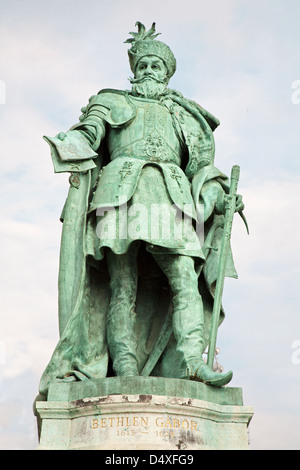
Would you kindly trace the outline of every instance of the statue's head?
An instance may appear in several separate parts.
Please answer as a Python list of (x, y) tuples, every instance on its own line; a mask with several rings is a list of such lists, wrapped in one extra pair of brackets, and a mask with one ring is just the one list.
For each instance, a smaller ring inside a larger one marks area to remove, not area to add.
[(131, 47), (128, 51), (130, 66), (135, 78), (131, 80), (134, 88), (140, 88), (135, 86), (145, 83), (147, 88), (151, 87), (151, 81), (155, 83), (158, 88), (158, 93), (160, 93), (167, 85), (170, 79), (175, 72), (176, 68), (176, 60), (170, 48), (165, 44), (155, 39), (159, 35), (155, 33), (155, 23), (153, 23), (149, 31), (147, 31), (144, 25), (137, 21), (138, 32), (132, 32), (130, 33), (133, 37), (124, 42), (131, 43)]

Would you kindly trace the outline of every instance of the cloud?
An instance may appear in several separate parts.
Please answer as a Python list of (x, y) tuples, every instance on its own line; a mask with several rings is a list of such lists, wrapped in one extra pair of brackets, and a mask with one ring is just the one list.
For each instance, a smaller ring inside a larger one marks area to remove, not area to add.
[[(34, 398), (32, 392), (33, 387), (36, 383), (36, 378), (30, 369), (24, 369), (21, 373), (5, 379), (1, 379), (0, 385), (2, 390), (0, 401), (0, 449), (7, 450), (31, 450), (37, 448), (37, 424), (32, 411), (32, 406)], [(16, 382), (18, 385), (18, 391), (16, 394)]]

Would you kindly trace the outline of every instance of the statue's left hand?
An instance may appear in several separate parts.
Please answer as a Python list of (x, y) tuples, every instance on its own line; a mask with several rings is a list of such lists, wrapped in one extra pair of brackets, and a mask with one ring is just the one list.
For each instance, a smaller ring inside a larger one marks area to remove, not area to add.
[(240, 212), (244, 210), (245, 206), (243, 202), (242, 197), (241, 195), (236, 195), (236, 203), (235, 212)]
[[(232, 196), (224, 193), (223, 195), (223, 199), (218, 201), (217, 202), (215, 208), (216, 213), (219, 214), (225, 214), (226, 208), (230, 205), (232, 200)], [(236, 195), (235, 208), (235, 212), (239, 212), (243, 211), (245, 206), (244, 205), (241, 195)]]

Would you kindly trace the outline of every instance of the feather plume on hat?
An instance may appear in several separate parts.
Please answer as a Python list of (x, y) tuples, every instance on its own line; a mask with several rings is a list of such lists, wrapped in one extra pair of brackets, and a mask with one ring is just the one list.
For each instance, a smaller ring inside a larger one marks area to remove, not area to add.
[(147, 32), (144, 25), (139, 21), (134, 25), (138, 27), (138, 31), (129, 33), (133, 37), (126, 40), (125, 43), (130, 43), (131, 47), (128, 51), (129, 61), (132, 72), (135, 74), (136, 65), (143, 56), (153, 55), (158, 57), (163, 60), (167, 68), (169, 78), (175, 73), (176, 67), (176, 60), (172, 51), (166, 44), (155, 39), (161, 33), (156, 33), (155, 28), (155, 22)]

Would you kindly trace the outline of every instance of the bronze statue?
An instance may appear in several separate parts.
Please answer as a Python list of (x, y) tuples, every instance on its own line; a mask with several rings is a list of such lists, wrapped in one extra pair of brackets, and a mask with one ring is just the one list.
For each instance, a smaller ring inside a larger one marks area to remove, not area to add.
[[(76, 125), (53, 138), (45, 137), (51, 148), (55, 172), (71, 172), (69, 194), (61, 217), (63, 222), (59, 279), (59, 306), (60, 340), (42, 377), (40, 391), (44, 395), (51, 380), (82, 380), (118, 375), (129, 376), (150, 375), (198, 380), (218, 387), (226, 384), (232, 379), (232, 372), (216, 373), (201, 357), (208, 345), (226, 207), (229, 190), (229, 179), (214, 166), (214, 131), (220, 122), (202, 107), (167, 86), (176, 69), (176, 60), (169, 47), (156, 39), (155, 24), (148, 31), (138, 22), (138, 32), (131, 33), (129, 59), (134, 78), (130, 79), (132, 86), (130, 91), (106, 89), (91, 97)], [(224, 275), (237, 277), (230, 248), (226, 253)], [(241, 213), (243, 206), (241, 196), (234, 196), (234, 210)], [(225, 314), (221, 307), (218, 326)]]

